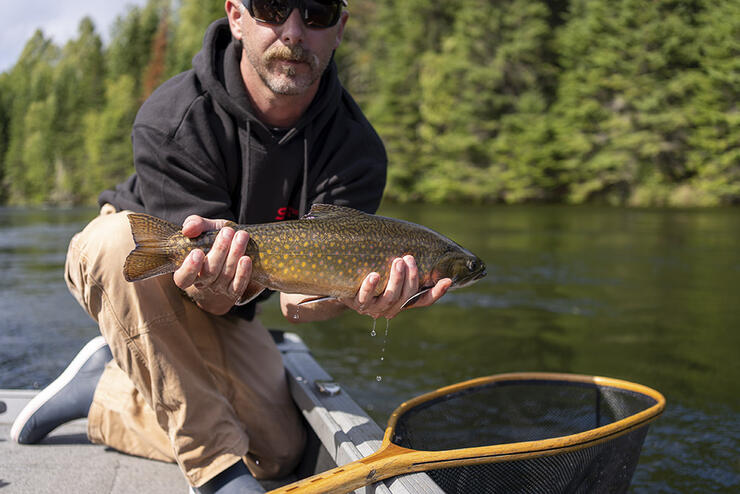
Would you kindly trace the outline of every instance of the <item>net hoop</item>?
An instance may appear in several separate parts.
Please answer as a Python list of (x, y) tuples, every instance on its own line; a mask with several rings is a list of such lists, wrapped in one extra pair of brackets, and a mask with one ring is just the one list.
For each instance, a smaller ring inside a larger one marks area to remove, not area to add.
[(665, 407), (665, 398), (660, 392), (643, 385), (613, 378), (575, 374), (528, 372), (500, 374), (478, 378), (444, 387), (406, 401), (394, 410), (389, 419), (381, 446), (391, 450), (404, 449), (391, 442), (398, 421), (402, 415), (411, 409), (427, 401), (470, 388), (489, 384), (519, 381), (568, 382), (615, 388), (649, 396), (657, 403), (642, 411), (610, 424), (575, 434), (533, 441), (525, 441), (487, 446), (437, 451), (420, 451), (408, 450), (414, 457), (409, 471), (421, 471), (429, 469), (429, 464), (435, 464), (434, 468), (440, 468), (527, 459), (558, 454), (590, 447), (615, 438), (644, 426), (659, 417)]

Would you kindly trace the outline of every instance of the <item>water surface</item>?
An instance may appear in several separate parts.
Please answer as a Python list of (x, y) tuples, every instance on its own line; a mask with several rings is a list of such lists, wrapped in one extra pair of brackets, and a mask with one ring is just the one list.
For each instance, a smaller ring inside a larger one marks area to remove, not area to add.
[[(349, 313), (329, 322), (295, 326), (279, 317), (275, 297), (264, 305), (263, 318), (269, 325), (298, 331), (330, 374), (384, 427), (390, 412), (404, 400), (436, 388), (475, 377), (505, 372), (526, 371), (568, 372), (601, 375), (634, 381), (660, 390), (669, 402), (665, 413), (650, 429), (633, 483), (632, 492), (734, 492), (740, 490), (740, 284), (740, 209), (652, 210), (570, 207), (442, 207), (385, 205), (380, 213), (418, 222), (445, 233), (486, 260), (489, 276), (470, 288), (452, 292), (431, 308), (409, 310), (393, 319), (384, 345), (385, 321), (378, 321), (374, 338), (372, 319)], [(68, 240), (95, 214), (95, 210), (50, 210), (0, 209), (0, 372), (0, 388), (41, 388), (54, 378), (97, 329), (68, 293), (61, 274)]]

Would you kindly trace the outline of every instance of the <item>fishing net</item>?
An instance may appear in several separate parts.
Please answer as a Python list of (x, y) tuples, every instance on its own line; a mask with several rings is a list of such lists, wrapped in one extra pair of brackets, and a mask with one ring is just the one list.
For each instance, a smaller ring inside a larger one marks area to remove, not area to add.
[(516, 374), (479, 379), (404, 405), (394, 414), (389, 425), (391, 442), (404, 448), (432, 452), (457, 450), (456, 461), (464, 460), (466, 450), (475, 464), (431, 470), (427, 472), (446, 493), (561, 493), (626, 492), (636, 467), (649, 422), (661, 412), (664, 404), (663, 396), (651, 389), (623, 381), (556, 374)]

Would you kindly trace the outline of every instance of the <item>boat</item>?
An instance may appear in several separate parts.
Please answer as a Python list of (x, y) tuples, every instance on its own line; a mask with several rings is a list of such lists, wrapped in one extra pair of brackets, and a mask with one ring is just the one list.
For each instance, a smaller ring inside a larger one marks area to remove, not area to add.
[[(57, 428), (37, 445), (18, 445), (9, 439), (11, 424), (22, 409), (39, 391), (0, 389), (0, 488), (3, 494), (74, 492), (96, 494), (132, 494), (188, 492), (188, 485), (177, 465), (126, 455), (105, 446), (91, 444), (87, 438), (85, 419), (73, 421)], [(294, 472), (285, 478), (259, 482), (263, 488), (254, 492), (265, 492), (332, 468), (350, 463), (374, 453), (381, 445), (383, 430), (319, 364), (313, 357), (308, 347), (297, 334), (280, 330), (270, 331), (282, 355), (293, 399), (303, 414), (309, 434), (303, 459)], [(357, 489), (357, 494), (443, 494), (443, 490), (425, 473), (415, 473), (390, 479)]]

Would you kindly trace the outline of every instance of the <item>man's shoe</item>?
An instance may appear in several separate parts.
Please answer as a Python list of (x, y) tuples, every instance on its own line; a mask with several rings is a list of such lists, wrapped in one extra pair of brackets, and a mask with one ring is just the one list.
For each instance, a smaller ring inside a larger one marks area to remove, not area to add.
[(98, 336), (87, 343), (58, 378), (36, 395), (22, 410), (12, 425), (11, 432), (12, 440), (20, 444), (32, 444), (39, 441), (55, 428), (69, 421), (86, 417), (90, 408), (96, 387), (106, 365), (112, 358), (111, 352), (103, 337)]
[(243, 461), (239, 461), (220, 473), (215, 477), (199, 488), (190, 490), (191, 493), (197, 492), (199, 494), (254, 494), (265, 493), (264, 489), (249, 471)]

